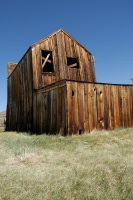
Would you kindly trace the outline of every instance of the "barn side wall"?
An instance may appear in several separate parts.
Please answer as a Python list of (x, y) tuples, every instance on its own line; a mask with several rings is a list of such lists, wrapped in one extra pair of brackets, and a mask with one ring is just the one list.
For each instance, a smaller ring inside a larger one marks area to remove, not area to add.
[(6, 116), (7, 116), (6, 126), (6, 130), (13, 131), (31, 131), (32, 129), (32, 122), (33, 94), (33, 84), (32, 65), (31, 50), (29, 50), (24, 56), (18, 64), (14, 70), (8, 78), (8, 93), (7, 108), (7, 112)]
[[(89, 52), (71, 37), (62, 31), (59, 31), (43, 40), (32, 46), (32, 53), (33, 57), (32, 61), (33, 63), (34, 85), (34, 89), (38, 89), (42, 87), (61, 80), (66, 79), (78, 81), (82, 81), (95, 82), (96, 80), (95, 71), (93, 65), (93, 59), (91, 53)], [(43, 73), (42, 71), (41, 50), (47, 50), (52, 51), (53, 59), (54, 73)], [(79, 68), (72, 68), (68, 66), (67, 61), (67, 57), (76, 58), (78, 59), (79, 64)]]
[(33, 128), (35, 133), (61, 134), (64, 135), (81, 134), (85, 132), (90, 132), (95, 129), (99, 130), (104, 129), (113, 129), (119, 127), (133, 127), (133, 86), (129, 85), (117, 85), (92, 83), (71, 81), (66, 81), (64, 80), (35, 91), (34, 94), (34, 102), (33, 111), (34, 115), (33, 120)]
[(33, 115), (33, 130), (36, 134), (37, 133), (58, 134), (59, 133), (62, 135), (67, 135), (67, 96), (66, 91), (67, 93), (66, 86), (66, 82), (64, 81), (49, 86), (42, 89), (36, 90), (34, 93)]
[(68, 112), (68, 135), (75, 134), (81, 134), (85, 132), (90, 132), (95, 129), (99, 130), (104, 129), (113, 129), (119, 127), (133, 127), (133, 86), (127, 85), (113, 85), (105, 84), (91, 83), (77, 82), (67, 81), (67, 90)]

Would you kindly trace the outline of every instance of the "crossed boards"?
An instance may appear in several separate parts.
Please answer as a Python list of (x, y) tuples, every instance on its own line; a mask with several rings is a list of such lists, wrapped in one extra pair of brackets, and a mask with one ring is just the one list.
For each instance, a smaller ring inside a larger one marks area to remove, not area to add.
[[(48, 73), (52, 73), (54, 72), (53, 61), (52, 56), (52, 52), (50, 51), (42, 50), (42, 67), (44, 74), (45, 72)], [(79, 66), (78, 59), (76, 58), (67, 57), (67, 66), (70, 68), (79, 68)]]
[(48, 51), (42, 50), (42, 68), (43, 72), (50, 72), (48, 73), (52, 72), (50, 73), (54, 72), (53, 63), (52, 56), (52, 52)]

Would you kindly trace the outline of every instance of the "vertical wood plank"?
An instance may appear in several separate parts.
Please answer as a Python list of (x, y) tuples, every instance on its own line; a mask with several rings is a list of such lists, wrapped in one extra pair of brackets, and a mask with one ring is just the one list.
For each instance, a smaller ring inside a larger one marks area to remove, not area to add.
[(71, 97), (72, 99), (71, 94), (71, 83), (69, 82), (67, 82), (67, 99), (68, 113), (68, 135), (72, 135), (72, 104)]

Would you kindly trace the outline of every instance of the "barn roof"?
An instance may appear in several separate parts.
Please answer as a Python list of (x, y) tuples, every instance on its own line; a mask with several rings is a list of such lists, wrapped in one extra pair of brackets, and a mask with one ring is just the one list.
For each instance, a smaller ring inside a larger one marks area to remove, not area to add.
[(62, 32), (67, 35), (67, 36), (73, 40), (79, 45), (83, 48), (86, 50), (84, 51), (86, 51), (90, 54), (92, 53), (90, 52), (83, 46), (75, 39), (65, 31), (62, 29), (60, 29), (47, 36), (37, 42), (30, 46), (33, 47), (38, 44), (42, 42), (50, 37), (54, 36), (55, 35), (60, 32)]
[(60, 29), (47, 36), (37, 42), (32, 45), (31, 44), (25, 53), (21, 58), (18, 63), (17, 63), (15, 68), (14, 69), (8, 76), (8, 79), (10, 77), (12, 73), (16, 68), (21, 61), (30, 49), (36, 45), (42, 42), (50, 37), (51, 37), (56, 34), (60, 32), (62, 32), (67, 35), (67, 36), (73, 40), (79, 45), (86, 51), (91, 55), (91, 52), (90, 52), (76, 40), (70, 35), (65, 31), (62, 29)]

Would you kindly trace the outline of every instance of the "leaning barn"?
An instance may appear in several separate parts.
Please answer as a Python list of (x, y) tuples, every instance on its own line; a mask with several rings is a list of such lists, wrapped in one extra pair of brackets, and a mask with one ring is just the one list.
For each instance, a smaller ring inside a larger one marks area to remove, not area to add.
[(6, 130), (21, 131), (28, 131), (38, 133), (46, 133), (55, 134), (59, 133), (63, 135), (81, 134), (85, 132), (90, 132), (94, 129), (112, 129), (118, 127), (129, 127), (133, 126), (133, 85), (118, 85), (99, 83), (96, 82), (96, 78), (93, 58), (92, 54), (81, 45), (73, 38), (69, 34), (62, 30), (58, 30), (58, 31), (36, 43), (29, 48), (18, 64), (12, 63), (8, 63), (8, 90), (7, 117)]

